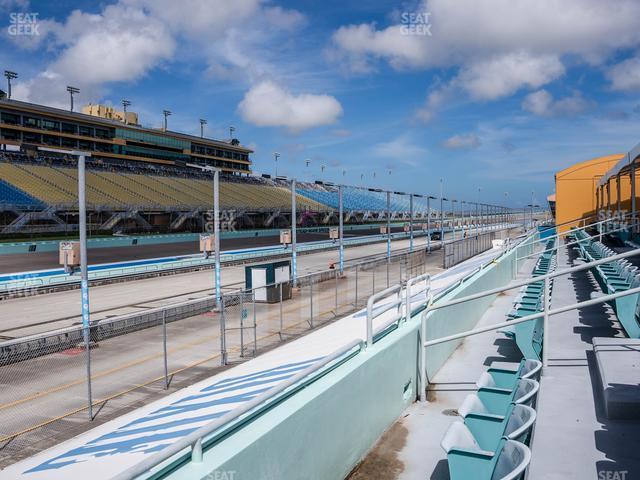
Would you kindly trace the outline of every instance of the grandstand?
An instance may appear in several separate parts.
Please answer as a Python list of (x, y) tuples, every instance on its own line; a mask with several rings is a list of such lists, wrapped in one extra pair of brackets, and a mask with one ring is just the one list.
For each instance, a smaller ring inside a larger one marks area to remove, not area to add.
[[(87, 202), (94, 231), (143, 230), (172, 231), (201, 229), (205, 214), (213, 203), (212, 175), (186, 167), (112, 163), (104, 160), (89, 159), (87, 163)], [(0, 208), (5, 218), (4, 233), (73, 230), (74, 224), (69, 225), (66, 220), (75, 218), (77, 210), (77, 171), (75, 160), (64, 155), (35, 156), (16, 152), (1, 152), (0, 157)], [(220, 187), (220, 204), (224, 216), (236, 219), (238, 227), (265, 227), (286, 225), (290, 222), (291, 202), (290, 183), (281, 179), (273, 180), (265, 176), (244, 176), (222, 173)], [(337, 221), (334, 213), (338, 208), (338, 187), (303, 183), (296, 190), (297, 209), (305, 213), (301, 218), (306, 225), (326, 224)], [(360, 222), (386, 218), (386, 194), (380, 191), (344, 186), (344, 198), (345, 222)], [(391, 218), (407, 218), (410, 209), (408, 195), (394, 195), (391, 204)], [(426, 199), (417, 196), (414, 201), (414, 218), (424, 218), (427, 210)]]

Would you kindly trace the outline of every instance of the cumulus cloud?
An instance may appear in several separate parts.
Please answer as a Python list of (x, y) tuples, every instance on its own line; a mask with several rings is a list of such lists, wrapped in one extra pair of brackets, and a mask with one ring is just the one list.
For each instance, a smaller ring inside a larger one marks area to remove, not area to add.
[(376, 157), (392, 159), (400, 163), (414, 167), (418, 166), (422, 163), (424, 158), (428, 153), (426, 148), (416, 143), (412, 137), (408, 134), (403, 134), (391, 140), (377, 143), (371, 147), (371, 154)]
[(616, 90), (630, 91), (635, 90), (640, 90), (640, 57), (634, 57), (615, 65), (607, 72), (607, 76), (611, 82), (612, 88)]
[(269, 61), (278, 51), (273, 46), (273, 39), (304, 24), (306, 19), (301, 13), (272, 5), (266, 0), (185, 0), (178, 2), (167, 0), (121, 0), (105, 7), (97, 14), (75, 10), (62, 22), (39, 17), (39, 28), (41, 35), (15, 43), (19, 48), (30, 49), (46, 44), (53, 60), (44, 70), (30, 79), (22, 79), (15, 87), (16, 98), (55, 105), (66, 97), (64, 87), (68, 82), (80, 88), (79, 102), (100, 99), (105, 85), (114, 82), (130, 82), (139, 79), (153, 69), (161, 67), (179, 57), (183, 59), (195, 54), (209, 66), (209, 73), (229, 78), (243, 78), (247, 83), (270, 72), (273, 68)]
[(319, 126), (333, 124), (343, 112), (342, 106), (333, 96), (304, 93), (300, 94), (293, 94), (271, 81), (262, 81), (251, 88), (245, 95), (237, 108), (243, 119), (258, 126), (267, 127), (285, 127), (293, 131), (300, 131)]
[(599, 0), (564, 0), (560, 9), (557, 0), (472, 0), (452, 2), (448, 0), (429, 0), (420, 3), (415, 12), (431, 12), (430, 18), (432, 35), (404, 35), (400, 23), (379, 29), (373, 24), (360, 24), (344, 26), (338, 29), (332, 37), (335, 58), (354, 63), (357, 69), (372, 68), (379, 59), (386, 61), (395, 68), (423, 68), (459, 65), (475, 58), (521, 50), (528, 50), (537, 55), (554, 55), (575, 54), (594, 62), (616, 49), (636, 45), (640, 38), (635, 19), (640, 16), (640, 4), (633, 0), (620, 0), (614, 9)]
[(553, 95), (543, 88), (526, 96), (522, 103), (522, 108), (527, 111), (536, 115), (548, 117), (553, 116), (571, 116), (579, 114), (586, 110), (590, 104), (580, 94), (579, 92), (575, 92), (570, 96), (558, 99), (554, 99)]
[[(637, 46), (640, 42), (640, 33), (635, 20), (640, 17), (640, 3), (634, 0), (620, 0), (614, 9), (599, 0), (565, 0), (559, 8), (558, 0), (469, 0), (465, 1), (423, 0), (414, 11), (430, 13), (431, 35), (405, 35), (397, 15), (394, 24), (383, 28), (371, 23), (342, 26), (334, 32), (328, 57), (354, 73), (367, 73), (375, 70), (385, 63), (397, 70), (444, 68), (457, 68), (449, 84), (430, 91), (426, 101), (414, 114), (419, 121), (429, 121), (446, 100), (463, 92), (475, 100), (493, 100), (510, 95), (522, 88), (537, 89), (559, 78), (565, 71), (564, 61), (567, 57), (594, 65), (601, 65), (613, 53), (621, 49)], [(620, 66), (620, 75), (611, 74), (614, 88), (631, 89), (638, 83), (635, 62)]]
[(474, 149), (479, 147), (481, 143), (479, 137), (475, 134), (462, 134), (460, 135), (455, 135), (447, 139), (443, 142), (443, 146), (448, 149), (458, 150), (469, 149)]

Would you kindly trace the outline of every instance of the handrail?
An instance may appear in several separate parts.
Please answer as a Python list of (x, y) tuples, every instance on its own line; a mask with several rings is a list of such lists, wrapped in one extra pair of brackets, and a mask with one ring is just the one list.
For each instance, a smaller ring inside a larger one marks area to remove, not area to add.
[(428, 305), (430, 302), (432, 297), (430, 292), (431, 286), (431, 275), (427, 273), (412, 278), (407, 281), (405, 291), (405, 316), (407, 320), (413, 315), (414, 311), (411, 309), (412, 299), (414, 295), (412, 288), (415, 284), (420, 282), (425, 281), (425, 287), (416, 292), (415, 291), (415, 295), (425, 292), (426, 302)]
[[(590, 239), (594, 239), (597, 235), (590, 235), (586, 234), (589, 236), (585, 238), (557, 246), (552, 247), (552, 248), (533, 253), (524, 257), (518, 257), (517, 260), (523, 260), (535, 256), (562, 248), (566, 248), (570, 246), (576, 245), (580, 243)], [(628, 227), (624, 227), (620, 227), (619, 229), (615, 229), (608, 232), (609, 233), (626, 230)], [(553, 237), (548, 237), (543, 240), (546, 240)]]
[(396, 321), (402, 317), (401, 309), (402, 305), (402, 301), (401, 294), (402, 286), (398, 284), (390, 287), (369, 297), (367, 304), (366, 326), (367, 340), (367, 347), (371, 347), (373, 344), (374, 331), (373, 333), (373, 310), (375, 302), (395, 294), (397, 296), (396, 300), (385, 305), (380, 311), (376, 312), (376, 317), (394, 308), (397, 308), (397, 312), (392, 321)]
[[(549, 299), (550, 283), (553, 278), (579, 271), (587, 270), (599, 265), (626, 258), (639, 255), (640, 248), (576, 266), (552, 272), (525, 280), (512, 283), (504, 287), (499, 287), (463, 297), (429, 305), (421, 318), (421, 352), (420, 381), (421, 389), (425, 390), (427, 381), (426, 370), (426, 347), (505, 327), (533, 320), (539, 318), (544, 318), (544, 330), (548, 333), (548, 321), (550, 316), (579, 308), (597, 304), (635, 293), (640, 293), (640, 287), (602, 296), (586, 301), (555, 309), (551, 309)], [(543, 311), (513, 320), (474, 329), (434, 340), (426, 341), (426, 323), (428, 314), (433, 311), (503, 292), (542, 281), (544, 282), (544, 307)], [(548, 335), (544, 335), (543, 340), (543, 367), (548, 367)], [(426, 393), (421, 392), (421, 401), (426, 401)]]
[(358, 346), (358, 353), (364, 349), (364, 342), (358, 339), (324, 357), (290, 378), (281, 382), (265, 392), (212, 422), (181, 438), (174, 443), (113, 477), (113, 480), (131, 480), (148, 472), (162, 463), (186, 449), (191, 447), (191, 461), (195, 463), (202, 463), (203, 451), (203, 438), (211, 434), (254, 409), (273, 399), (278, 395), (338, 359), (342, 357)]

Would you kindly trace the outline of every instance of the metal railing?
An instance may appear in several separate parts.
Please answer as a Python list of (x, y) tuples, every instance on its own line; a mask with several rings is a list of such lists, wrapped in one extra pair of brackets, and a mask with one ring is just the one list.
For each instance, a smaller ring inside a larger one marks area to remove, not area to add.
[[(640, 293), (640, 287), (630, 289), (612, 294), (603, 295), (598, 298), (572, 304), (554, 309), (550, 309), (550, 281), (554, 278), (580, 271), (587, 270), (600, 265), (635, 256), (640, 255), (640, 249), (636, 249), (573, 267), (556, 271), (524, 280), (511, 283), (505, 287), (499, 287), (463, 297), (434, 304), (430, 304), (425, 311), (421, 320), (421, 356), (422, 362), (420, 372), (421, 376), (420, 383), (425, 387), (427, 383), (426, 360), (426, 351), (428, 347), (502, 328), (542, 318), (544, 319), (542, 344), (543, 368), (548, 367), (548, 347), (549, 335), (548, 324), (550, 316), (581, 308), (606, 302), (622, 297)], [(427, 317), (430, 312), (511, 290), (542, 281), (544, 282), (543, 299), (543, 311), (507, 321), (477, 328), (432, 340), (426, 341), (427, 329)], [(426, 401), (426, 392), (421, 391), (421, 401)]]

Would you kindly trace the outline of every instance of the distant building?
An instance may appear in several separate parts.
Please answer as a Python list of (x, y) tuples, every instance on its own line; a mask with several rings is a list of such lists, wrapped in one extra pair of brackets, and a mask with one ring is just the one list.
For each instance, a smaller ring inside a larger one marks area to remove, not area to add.
[(251, 172), (250, 149), (243, 147), (236, 141), (225, 141), (199, 137), (177, 132), (139, 127), (137, 114), (130, 112), (124, 113), (103, 105), (90, 105), (83, 108), (83, 114), (30, 103), (0, 98), (0, 145), (12, 145), (26, 151), (35, 150), (39, 147), (65, 150), (74, 149), (92, 152), (93, 157), (115, 163), (131, 163), (142, 162), (163, 165), (183, 166), (187, 163), (195, 163), (216, 167), (230, 173), (247, 174)]

